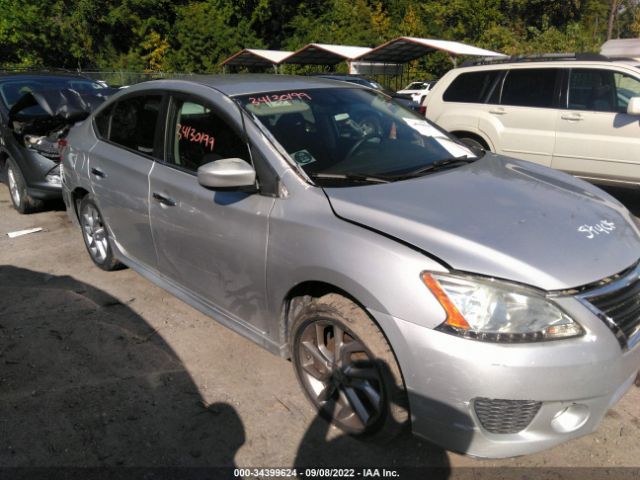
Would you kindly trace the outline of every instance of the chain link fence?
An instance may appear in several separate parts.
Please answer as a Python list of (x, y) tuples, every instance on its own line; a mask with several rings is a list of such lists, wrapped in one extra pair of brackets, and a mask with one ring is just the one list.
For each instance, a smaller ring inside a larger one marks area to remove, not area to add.
[(188, 75), (183, 73), (155, 72), (144, 73), (142, 72), (118, 71), (82, 71), (77, 73), (93, 80), (106, 82), (110, 87), (120, 87), (134, 84), (150, 80), (160, 79)]

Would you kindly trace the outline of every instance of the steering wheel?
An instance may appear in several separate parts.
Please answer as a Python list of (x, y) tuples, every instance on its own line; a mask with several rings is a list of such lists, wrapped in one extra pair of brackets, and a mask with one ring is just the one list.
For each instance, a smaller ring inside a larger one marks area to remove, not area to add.
[(382, 127), (379, 118), (373, 115), (366, 115), (357, 122), (357, 123), (360, 128), (365, 136), (380, 135), (382, 134)]
[(381, 143), (382, 141), (382, 136), (378, 134), (374, 134), (370, 135), (367, 135), (358, 140), (350, 149), (344, 158), (344, 162), (350, 159), (364, 143), (370, 140), (378, 138)]

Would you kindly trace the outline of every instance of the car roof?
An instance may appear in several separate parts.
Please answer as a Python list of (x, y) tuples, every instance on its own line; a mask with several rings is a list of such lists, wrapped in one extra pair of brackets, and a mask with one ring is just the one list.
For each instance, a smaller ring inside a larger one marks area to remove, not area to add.
[[(222, 75), (183, 75), (165, 79), (148, 81), (130, 87), (136, 90), (140, 89), (161, 88), (169, 86), (184, 87), (184, 83), (198, 84), (214, 88), (229, 96), (243, 95), (274, 91), (327, 88), (345, 88), (345, 84), (317, 77), (308, 77), (288, 75), (262, 74), (224, 74)], [(361, 88), (356, 85), (351, 84), (355, 88)]]

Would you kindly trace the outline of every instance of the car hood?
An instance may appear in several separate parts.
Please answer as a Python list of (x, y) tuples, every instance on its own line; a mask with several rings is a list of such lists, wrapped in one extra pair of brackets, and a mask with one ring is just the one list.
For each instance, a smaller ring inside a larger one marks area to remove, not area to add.
[(66, 88), (61, 89), (26, 92), (10, 109), (8, 118), (10, 128), (20, 135), (28, 134), (47, 135), (52, 132), (71, 125), (88, 117), (92, 111), (100, 105), (110, 96), (118, 91), (118, 89), (106, 88), (89, 92), (81, 92)]
[(585, 285), (622, 271), (637, 261), (640, 255), (640, 232), (625, 207), (602, 190), (566, 174), (531, 163), (488, 154), (476, 162), (414, 179), (385, 184), (342, 188), (324, 188), (332, 207), (337, 216), (396, 238), (436, 257), (452, 269), (520, 282), (548, 290), (559, 290)]

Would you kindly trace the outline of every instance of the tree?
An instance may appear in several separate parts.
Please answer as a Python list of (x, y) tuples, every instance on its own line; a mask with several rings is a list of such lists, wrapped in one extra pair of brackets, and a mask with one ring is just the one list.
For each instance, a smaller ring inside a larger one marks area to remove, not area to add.
[[(345, 44), (373, 47), (397, 36), (418, 36), (456, 40), (511, 54), (541, 52), (596, 51), (607, 37), (636, 37), (640, 35), (640, 0), (458, 0), (417, 2), (413, 0), (38, 0), (0, 0), (0, 63), (7, 65), (43, 65), (86, 69), (91, 68), (133, 70), (137, 71), (163, 69), (194, 71), (215, 71), (222, 59), (244, 47), (260, 47), (295, 50), (310, 42)], [(436, 76), (451, 66), (447, 55), (429, 55), (410, 65), (415, 75)]]
[(612, 37), (613, 29), (615, 20), (617, 16), (618, 3), (617, 0), (611, 0), (611, 6), (609, 16), (607, 34), (607, 40), (611, 39)]
[(168, 56), (168, 63), (173, 70), (191, 72), (210, 72), (215, 71), (222, 60), (242, 48), (259, 48), (264, 46), (263, 42), (256, 36), (251, 28), (251, 21), (240, 13), (232, 2), (223, 0), (209, 0), (187, 4), (176, 9), (177, 19), (173, 27), (173, 35), (174, 41), (171, 46), (171, 51)]
[(309, 3), (301, 4), (299, 11), (291, 20), (288, 25), (291, 30), (291, 36), (286, 44), (289, 49), (297, 49), (307, 43), (328, 43), (359, 46), (374, 46), (388, 39), (380, 29), (380, 25), (385, 23), (383, 9), (371, 5), (365, 0), (330, 0), (326, 2)]

